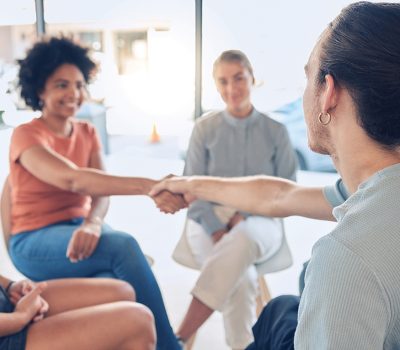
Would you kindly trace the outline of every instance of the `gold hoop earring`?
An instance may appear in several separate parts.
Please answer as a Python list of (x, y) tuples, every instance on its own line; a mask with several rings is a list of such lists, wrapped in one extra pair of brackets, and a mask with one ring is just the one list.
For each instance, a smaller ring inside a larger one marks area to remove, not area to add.
[[(323, 125), (327, 125), (331, 122), (331, 118), (332, 118), (330, 114), (331, 113), (325, 112), (321, 112), (320, 114), (319, 112), (318, 118), (319, 122)], [(325, 120), (323, 120), (323, 116), (324, 117), (328, 118)]]

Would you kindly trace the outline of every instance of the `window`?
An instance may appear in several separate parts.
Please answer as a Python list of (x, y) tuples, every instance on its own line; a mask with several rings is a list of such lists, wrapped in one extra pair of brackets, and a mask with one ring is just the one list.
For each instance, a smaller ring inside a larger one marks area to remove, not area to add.
[(204, 89), (203, 104), (204, 110), (223, 107), (215, 88), (212, 76), (212, 65), (214, 60), (222, 51), (230, 49), (240, 49), (247, 54), (254, 68), (257, 85), (253, 92), (253, 100), (256, 107), (263, 111), (273, 110), (283, 104), (295, 100), (302, 94), (305, 82), (303, 68), (318, 37), (328, 24), (339, 12), (342, 7), (352, 1), (346, 0), (325, 1), (313, 0), (302, 1), (290, 0), (283, 2), (259, 0), (236, 1), (224, 0), (203, 0), (203, 77)]
[(165, 1), (161, 0), (142, 1), (138, 0), (60, 0), (56, 1), (45, 1), (45, 13), (46, 29), (49, 34), (62, 34), (71, 36), (96, 51), (94, 57), (100, 64), (101, 69), (96, 81), (90, 88), (92, 97), (103, 102), (107, 107), (108, 131), (113, 134), (149, 134), (153, 123), (157, 123), (163, 134), (176, 133), (182, 123), (193, 118), (194, 104), (194, 1), (180, 0)]
[(13, 125), (17, 122), (18, 116), (15, 112), (17, 107), (24, 107), (16, 90), (16, 79), (18, 71), (17, 69), (16, 60), (25, 56), (25, 52), (32, 44), (36, 38), (35, 19), (35, 5), (34, 1), (28, 0), (15, 0), (3, 7), (0, 13), (0, 109), (2, 116), (6, 123)]

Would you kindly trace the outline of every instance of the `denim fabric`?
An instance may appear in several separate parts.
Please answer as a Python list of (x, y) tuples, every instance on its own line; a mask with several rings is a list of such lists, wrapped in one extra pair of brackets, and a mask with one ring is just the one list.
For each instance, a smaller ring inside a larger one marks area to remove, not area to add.
[(26, 345), (27, 331), (27, 327), (25, 327), (25, 328), (17, 333), (10, 335), (11, 336), (0, 337), (0, 350), (25, 350)]
[[(0, 337), (0, 350), (24, 350), (25, 348), (27, 333), (27, 327), (26, 327), (17, 333), (8, 336)], [(11, 313), (14, 309), (14, 305), (12, 304), (4, 290), (0, 286), (0, 313)]]
[(151, 269), (136, 240), (129, 234), (113, 230), (109, 225), (103, 225), (102, 233), (95, 252), (88, 259), (72, 264), (66, 256), (67, 247), (73, 232), (82, 223), (82, 219), (78, 218), (69, 221), (47, 226), (37, 230), (22, 233), (12, 236), (10, 240), (10, 255), (14, 264), (21, 273), (35, 281), (40, 281), (50, 279), (74, 277), (112, 277), (126, 281), (132, 285), (136, 291), (137, 301), (147, 306), (153, 313), (155, 318), (158, 342), (157, 349), (170, 350), (181, 349), (170, 325), (160, 290)]
[(265, 307), (256, 323), (253, 327), (253, 333), (255, 341), (246, 348), (246, 350), (294, 350), (294, 336), (297, 325), (298, 310), (300, 298), (296, 296), (284, 295), (271, 300)]

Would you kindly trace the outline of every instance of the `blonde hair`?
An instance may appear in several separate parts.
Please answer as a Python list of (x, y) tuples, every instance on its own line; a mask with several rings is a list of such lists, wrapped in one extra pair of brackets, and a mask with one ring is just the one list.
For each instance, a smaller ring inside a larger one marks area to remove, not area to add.
[(228, 50), (223, 52), (222, 52), (214, 62), (213, 67), (213, 75), (215, 78), (215, 74), (217, 66), (222, 62), (232, 62), (239, 63), (245, 67), (249, 72), (252, 77), (253, 81), (253, 83), (255, 83), (255, 79), (253, 71), (253, 68), (248, 58), (242, 51), (238, 50)]

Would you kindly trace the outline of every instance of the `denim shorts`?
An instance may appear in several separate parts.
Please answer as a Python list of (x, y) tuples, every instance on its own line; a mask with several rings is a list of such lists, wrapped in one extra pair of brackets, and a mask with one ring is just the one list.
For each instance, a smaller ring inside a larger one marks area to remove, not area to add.
[[(17, 333), (7, 336), (0, 337), (0, 350), (24, 350), (26, 345), (27, 331), (28, 327), (26, 327)], [(14, 306), (9, 299), (5, 291), (0, 287), (0, 312), (5, 313), (12, 313), (14, 310)]]

